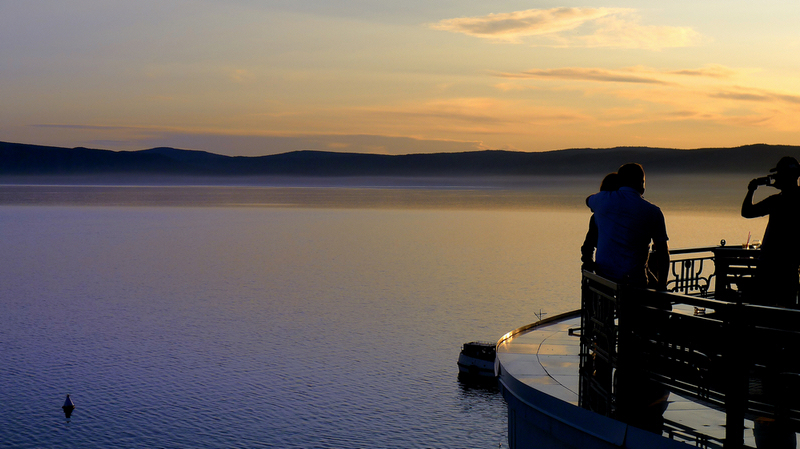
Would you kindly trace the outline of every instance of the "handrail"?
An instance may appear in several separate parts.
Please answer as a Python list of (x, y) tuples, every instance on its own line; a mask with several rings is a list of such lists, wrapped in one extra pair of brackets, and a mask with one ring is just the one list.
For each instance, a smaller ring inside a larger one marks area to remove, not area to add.
[(671, 256), (674, 255), (688, 254), (704, 252), (713, 252), (713, 250), (720, 247), (714, 246), (710, 246), (708, 247), (685, 248), (673, 249), (669, 250)]
[(580, 310), (574, 310), (572, 311), (566, 312), (549, 317), (520, 327), (509, 332), (504, 335), (497, 341), (496, 346), (498, 346), (507, 340), (519, 334), (551, 323), (560, 321), (565, 319), (579, 316), (581, 312)]

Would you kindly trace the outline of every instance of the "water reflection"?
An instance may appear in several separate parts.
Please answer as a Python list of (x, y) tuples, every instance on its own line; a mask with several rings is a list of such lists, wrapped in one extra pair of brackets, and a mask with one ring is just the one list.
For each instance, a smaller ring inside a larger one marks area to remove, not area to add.
[(471, 396), (487, 397), (491, 395), (498, 395), (501, 391), (499, 382), (497, 378), (493, 377), (472, 376), (464, 373), (458, 373), (458, 381), (462, 396), (466, 397)]
[[(493, 430), (496, 447), (501, 448), (508, 448), (508, 440), (507, 425), (491, 429), (486, 426), (486, 423), (497, 422), (498, 417), (502, 418), (502, 424), (506, 424), (507, 406), (501, 392), (501, 387), (497, 378), (491, 377), (478, 378), (458, 373), (458, 384), (459, 388), (458, 395), (463, 416), (468, 417), (467, 430), (463, 433), (464, 437), (474, 443), (478, 441), (493, 438), (489, 435)], [(479, 439), (476, 434), (481, 434)]]
[(70, 419), (71, 415), (75, 408), (74, 402), (72, 400), (69, 394), (67, 394), (66, 399), (62, 408), (66, 418)]
[(0, 205), (30, 205), (155, 206), (225, 207), (360, 208), (460, 209), (528, 209), (534, 207), (559, 207), (584, 208), (582, 200), (587, 190), (560, 191), (503, 189), (482, 186), (423, 189), (402, 187), (373, 187), (369, 188), (337, 187), (270, 187), (258, 186), (246, 187), (192, 186), (152, 186), (0, 185)]
[[(9, 184), (0, 184), (0, 205), (105, 205), (128, 206), (247, 206), (270, 207), (395, 208), (519, 209), (565, 207), (585, 211), (585, 197), (597, 190), (596, 177), (563, 177), (535, 176), (530, 177), (460, 178), (372, 178), (232, 179), (185, 179), (181, 181), (147, 183), (143, 180), (139, 185), (131, 179), (127, 185), (115, 185), (121, 180), (113, 179), (98, 183), (94, 180), (66, 178), (26, 179), (26, 184), (14, 184), (7, 179), (0, 180)], [(656, 175), (648, 176), (648, 199), (660, 205), (666, 216), (676, 211), (739, 213), (742, 176), (721, 176), (710, 179), (706, 176)]]

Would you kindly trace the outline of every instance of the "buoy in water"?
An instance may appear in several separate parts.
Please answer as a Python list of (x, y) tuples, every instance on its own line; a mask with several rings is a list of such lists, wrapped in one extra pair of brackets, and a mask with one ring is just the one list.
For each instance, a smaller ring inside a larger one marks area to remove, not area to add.
[(65, 414), (66, 418), (70, 418), (71, 413), (72, 413), (75, 408), (75, 406), (72, 400), (71, 399), (69, 394), (67, 394), (66, 399), (62, 408)]

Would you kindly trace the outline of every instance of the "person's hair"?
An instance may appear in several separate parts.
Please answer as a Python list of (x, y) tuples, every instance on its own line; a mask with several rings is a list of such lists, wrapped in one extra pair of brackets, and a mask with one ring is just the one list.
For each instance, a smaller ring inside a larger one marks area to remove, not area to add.
[(620, 185), (619, 174), (615, 172), (607, 174), (604, 178), (601, 183), (600, 190), (603, 191), (615, 191), (619, 189)]
[(618, 171), (619, 179), (619, 185), (638, 189), (642, 188), (645, 175), (643, 168), (639, 163), (629, 163), (621, 166)]

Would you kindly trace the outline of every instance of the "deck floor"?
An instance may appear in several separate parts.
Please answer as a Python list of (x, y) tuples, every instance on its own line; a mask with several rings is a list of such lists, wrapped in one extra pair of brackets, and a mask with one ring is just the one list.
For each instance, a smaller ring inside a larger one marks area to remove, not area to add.
[[(497, 356), (505, 371), (521, 382), (549, 395), (577, 406), (578, 400), (580, 339), (578, 334), (570, 335), (569, 329), (580, 329), (580, 316), (569, 319), (555, 322), (526, 331), (504, 341), (497, 348)], [(694, 402), (672, 393), (664, 416), (669, 428), (685, 428), (710, 437), (720, 442), (724, 439), (725, 431), (724, 423), (725, 417), (723, 413)], [(752, 429), (753, 425), (752, 421), (746, 421), (745, 444), (750, 447), (756, 447)], [(673, 437), (694, 444), (694, 436), (677, 434)], [(711, 447), (718, 446), (712, 439), (707, 446)]]

